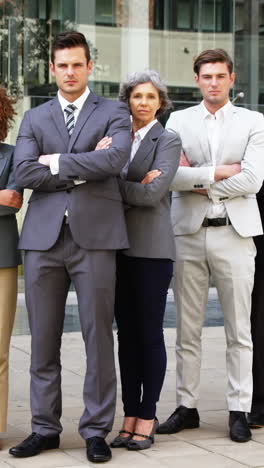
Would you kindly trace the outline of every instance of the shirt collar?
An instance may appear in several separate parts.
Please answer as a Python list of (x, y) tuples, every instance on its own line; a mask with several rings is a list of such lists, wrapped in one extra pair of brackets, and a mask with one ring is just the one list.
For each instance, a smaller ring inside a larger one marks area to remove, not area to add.
[(157, 119), (152, 120), (150, 123), (136, 131), (134, 135), (134, 138), (139, 137), (140, 139), (140, 141), (142, 141), (150, 129), (157, 123)]
[(215, 115), (217, 119), (220, 118), (225, 118), (232, 105), (229, 99), (228, 102), (223, 106), (214, 113), (216, 114), (211, 114), (206, 107), (203, 100), (201, 103), (204, 115), (204, 119), (209, 117), (207, 116), (210, 116)]
[(63, 112), (69, 104), (73, 104), (78, 110), (80, 112), (82, 108), (84, 103), (88, 97), (90, 93), (90, 91), (88, 87), (86, 87), (86, 89), (82, 95), (73, 102), (70, 102), (65, 99), (61, 94), (59, 90), (57, 95), (60, 104), (61, 106)]

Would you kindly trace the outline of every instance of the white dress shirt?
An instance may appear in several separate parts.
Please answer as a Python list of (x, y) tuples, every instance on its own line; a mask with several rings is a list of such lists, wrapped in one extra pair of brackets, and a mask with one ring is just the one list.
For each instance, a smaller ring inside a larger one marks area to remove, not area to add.
[[(67, 116), (65, 110), (68, 105), (73, 104), (76, 108), (74, 111), (74, 120), (75, 126), (78, 117), (84, 104), (90, 93), (90, 91), (88, 87), (86, 87), (86, 89), (84, 93), (78, 98), (73, 102), (71, 102), (67, 101), (61, 94), (59, 90), (57, 94), (59, 102), (61, 106), (64, 117), (65, 123), (66, 125), (66, 120)], [(50, 168), (51, 174), (55, 175), (59, 173), (59, 162), (60, 154), (52, 154), (50, 160)], [(84, 180), (74, 180), (74, 184), (77, 185), (87, 182)], [(68, 212), (66, 209), (65, 214), (65, 216), (68, 216)]]
[[(67, 115), (65, 111), (65, 110), (68, 105), (73, 104), (76, 108), (74, 111), (74, 119), (75, 125), (84, 103), (88, 97), (90, 93), (90, 91), (88, 87), (86, 87), (86, 89), (84, 93), (78, 98), (73, 102), (71, 102), (67, 101), (61, 94), (59, 90), (57, 95), (64, 117), (65, 123), (66, 125), (66, 121)], [(59, 173), (59, 160), (60, 154), (54, 154), (51, 156), (50, 163), (50, 170), (53, 175), (54, 175)], [(81, 183), (85, 183), (85, 181), (75, 181), (73, 182), (77, 185)]]
[(142, 141), (150, 129), (157, 123), (157, 119), (155, 119), (145, 126), (141, 128), (135, 132), (131, 148), (130, 158), (124, 167), (121, 172), (121, 178), (125, 179), (128, 171), (128, 168), (132, 161)]
[[(219, 146), (220, 138), (224, 122), (229, 111), (232, 105), (229, 100), (224, 106), (215, 112), (215, 114), (211, 114), (207, 109), (203, 101), (202, 105), (204, 112), (204, 116), (210, 150), (212, 162), (211, 183), (215, 182), (214, 181), (214, 175), (216, 163), (216, 157)], [(206, 215), (209, 218), (226, 217), (227, 213), (225, 208), (224, 203), (220, 203), (216, 204), (211, 202)], [(210, 188), (209, 190), (209, 198), (210, 196)]]

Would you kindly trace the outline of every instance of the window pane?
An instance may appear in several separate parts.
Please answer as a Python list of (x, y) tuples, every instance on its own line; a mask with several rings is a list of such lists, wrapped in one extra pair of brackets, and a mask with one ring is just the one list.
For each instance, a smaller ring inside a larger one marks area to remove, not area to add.
[(177, 2), (177, 29), (187, 29), (187, 30), (191, 29), (191, 10), (190, 3), (187, 1), (179, 1), (181, 2)]

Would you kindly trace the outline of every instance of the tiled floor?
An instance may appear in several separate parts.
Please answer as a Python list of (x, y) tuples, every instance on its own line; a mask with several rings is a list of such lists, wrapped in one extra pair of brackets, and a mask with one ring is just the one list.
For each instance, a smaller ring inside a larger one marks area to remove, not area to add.
[[(125, 449), (113, 449), (113, 459), (106, 465), (113, 468), (171, 468), (221, 468), (264, 467), (264, 430), (254, 430), (252, 441), (242, 444), (233, 443), (228, 437), (227, 422), (228, 417), (224, 394), (226, 382), (225, 371), (225, 346), (224, 331), (222, 327), (204, 328), (203, 339), (203, 356), (199, 410), (201, 418), (201, 428), (192, 430), (186, 430), (174, 435), (156, 436), (155, 443), (150, 449), (140, 452), (129, 452)], [(30, 430), (29, 389), (28, 369), (29, 365), (30, 336), (13, 336), (12, 341), (10, 363), (10, 386), (9, 431), (4, 441), (4, 446), (0, 454), (0, 468), (16, 467), (21, 468), (59, 468), (66, 467), (77, 468), (94, 465), (87, 461), (83, 442), (77, 431), (79, 418), (82, 412), (82, 389), (85, 361), (81, 334), (77, 332), (64, 334), (62, 352), (63, 376), (63, 414), (62, 423), (64, 428), (60, 449), (42, 453), (38, 456), (25, 459), (16, 459), (8, 454), (8, 448), (27, 436)], [(174, 351), (175, 329), (165, 329), (165, 334), (168, 353), (168, 369), (158, 411), (158, 418), (162, 421), (175, 409), (175, 360)], [(122, 416), (122, 410), (120, 400), (120, 382), (118, 388), (118, 405), (113, 433), (109, 435), (108, 441), (114, 436), (120, 427)]]

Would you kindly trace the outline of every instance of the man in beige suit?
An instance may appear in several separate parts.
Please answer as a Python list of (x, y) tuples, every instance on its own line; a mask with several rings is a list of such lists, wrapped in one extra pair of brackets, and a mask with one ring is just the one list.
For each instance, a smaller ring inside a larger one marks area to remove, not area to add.
[(251, 434), (246, 421), (246, 413), (251, 410), (252, 387), (252, 345), (250, 327), (251, 293), (253, 285), (255, 248), (252, 237), (263, 232), (255, 195), (261, 187), (264, 175), (264, 120), (262, 114), (233, 106), (229, 100), (229, 91), (235, 80), (232, 60), (223, 49), (203, 51), (194, 62), (195, 80), (203, 96), (203, 100), (199, 105), (180, 111), (172, 113), (167, 124), (167, 128), (178, 132), (182, 140), (183, 150), (181, 165), (172, 183), (172, 216), (176, 246), (175, 281), (174, 291), (177, 308), (177, 409), (158, 429), (158, 433), (174, 433), (186, 428), (199, 427), (199, 415), (197, 409), (201, 356), (201, 334), (211, 274), (216, 286), (223, 311), (227, 346), (227, 401), (230, 414), (229, 418), (230, 436), (233, 441), (242, 442), (250, 440)]

